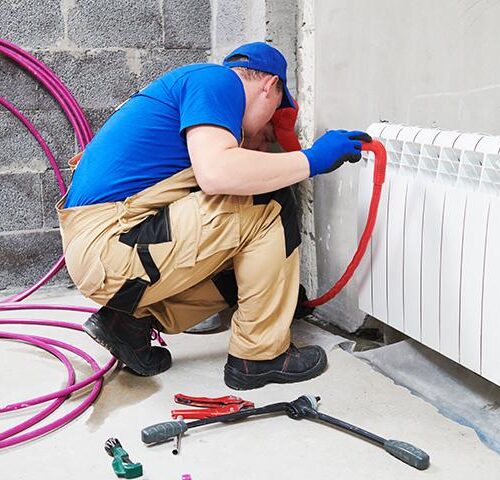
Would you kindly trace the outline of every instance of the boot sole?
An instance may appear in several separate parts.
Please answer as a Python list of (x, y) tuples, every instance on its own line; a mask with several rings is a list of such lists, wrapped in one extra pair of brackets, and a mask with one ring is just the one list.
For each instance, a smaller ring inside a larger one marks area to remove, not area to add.
[[(171, 366), (169, 364), (166, 369), (156, 370), (152, 372), (140, 366), (140, 363), (135, 355), (129, 346), (115, 337), (111, 338), (91, 316), (82, 326), (83, 331), (89, 335), (94, 340), (107, 350), (118, 360), (124, 364), (133, 372), (138, 375), (147, 377), (156, 375), (165, 371)], [(133, 368), (129, 365), (139, 365)]]
[(236, 390), (248, 390), (260, 388), (270, 383), (276, 383), (280, 384), (302, 382), (318, 376), (325, 371), (327, 364), (327, 357), (325, 352), (321, 348), (320, 356), (316, 364), (305, 372), (295, 373), (289, 373), (278, 371), (271, 371), (259, 374), (246, 374), (226, 364), (224, 379), (226, 385), (230, 388)]

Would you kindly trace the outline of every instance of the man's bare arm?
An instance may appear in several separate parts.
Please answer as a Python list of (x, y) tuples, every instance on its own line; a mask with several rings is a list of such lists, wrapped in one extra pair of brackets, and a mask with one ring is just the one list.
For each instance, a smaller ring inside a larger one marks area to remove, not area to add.
[(186, 134), (189, 153), (194, 172), (201, 189), (208, 194), (221, 194), (250, 195), (270, 192), (299, 182), (309, 177), (309, 164), (306, 156), (302, 152), (280, 153), (267, 153), (239, 148), (233, 135), (225, 129), (220, 127), (207, 125), (200, 125), (188, 129)]

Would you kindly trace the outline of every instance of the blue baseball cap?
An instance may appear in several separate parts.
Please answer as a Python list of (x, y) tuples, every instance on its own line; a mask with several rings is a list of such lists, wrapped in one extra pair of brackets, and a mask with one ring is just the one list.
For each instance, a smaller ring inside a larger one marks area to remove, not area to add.
[[(237, 48), (224, 58), (223, 65), (229, 67), (242, 67), (260, 71), (276, 75), (283, 81), (283, 96), (281, 104), (279, 108), (296, 108), (293, 98), (288, 89), (286, 76), (287, 64), (286, 60), (282, 53), (277, 49), (263, 42), (252, 42), (254, 43), (245, 44)], [(246, 59), (239, 59), (235, 61), (227, 60), (238, 55), (246, 57)]]

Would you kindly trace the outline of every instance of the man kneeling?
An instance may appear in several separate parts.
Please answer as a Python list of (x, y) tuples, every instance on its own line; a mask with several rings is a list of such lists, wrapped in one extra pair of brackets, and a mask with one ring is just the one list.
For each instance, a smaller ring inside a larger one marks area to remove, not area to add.
[(68, 195), (57, 204), (68, 271), (81, 293), (104, 306), (83, 325), (85, 331), (133, 371), (141, 375), (154, 375), (169, 369), (172, 357), (166, 348), (151, 346), (151, 328), (171, 333), (182, 332), (228, 306), (236, 306), (232, 319), (232, 331), (225, 373), (225, 384), (234, 389), (258, 388), (266, 384), (304, 381), (322, 373), (327, 366), (326, 354), (320, 346), (294, 347), (290, 337), (290, 325), (304, 292), (299, 295), (299, 234), (296, 203), (290, 186), (314, 175), (330, 172), (346, 161), (359, 161), (361, 141), (371, 141), (364, 132), (328, 131), (308, 149), (281, 153), (270, 153), (242, 148), (245, 137), (252, 142), (264, 130), (277, 110), (297, 108), (286, 85), (286, 60), (278, 50), (261, 42), (241, 46), (225, 58), (224, 65), (206, 64), (187, 65), (166, 74), (129, 98), (107, 121), (80, 157)]

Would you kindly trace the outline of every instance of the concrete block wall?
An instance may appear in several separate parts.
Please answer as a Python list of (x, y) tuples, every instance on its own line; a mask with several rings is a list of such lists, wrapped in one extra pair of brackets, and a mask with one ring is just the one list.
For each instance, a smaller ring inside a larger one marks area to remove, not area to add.
[[(1, 0), (0, 5), (0, 36), (19, 45), (47, 64), (71, 90), (85, 112), (95, 132), (113, 110), (131, 94), (163, 73), (181, 64), (207, 61), (211, 44), (211, 6), (209, 0), (57, 0), (38, 2), (29, 0)], [(18, 290), (41, 277), (61, 254), (60, 240), (53, 206), (59, 195), (54, 176), (44, 155), (36, 142), (18, 121), (3, 108), (0, 112), (0, 294)], [(35, 80), (12, 62), (0, 56), (0, 94), (22, 111), (42, 133), (68, 180), (67, 161), (78, 149), (71, 127), (56, 103)], [(70, 279), (62, 272), (52, 282), (69, 285)]]

